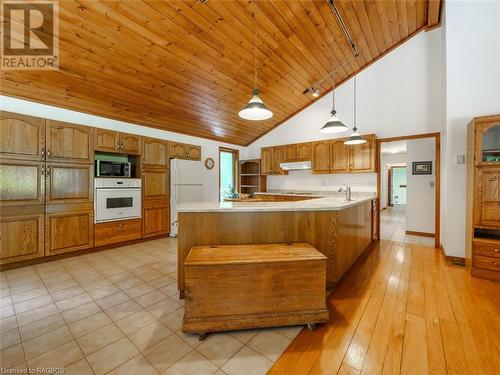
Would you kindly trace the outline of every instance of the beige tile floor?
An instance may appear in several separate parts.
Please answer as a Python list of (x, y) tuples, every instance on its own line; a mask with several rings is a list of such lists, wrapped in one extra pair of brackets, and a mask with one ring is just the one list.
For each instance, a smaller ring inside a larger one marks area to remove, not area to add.
[(220, 374), (265, 374), (303, 327), (293, 327), (212, 334), (201, 343), (197, 336), (183, 334), (180, 330), (184, 311), (183, 301), (179, 300), (176, 283), (177, 273), (176, 239), (166, 238), (80, 256), (73, 257), (0, 273), (0, 351), (1, 369), (19, 369), (26, 373), (27, 369), (65, 368), (65, 374)]
[(408, 235), (406, 233), (406, 205), (396, 205), (392, 207), (388, 207), (381, 211), (380, 226), (381, 224), (380, 233), (380, 238), (400, 242), (418, 244), (426, 246), (430, 246), (434, 247), (434, 238), (420, 236)]

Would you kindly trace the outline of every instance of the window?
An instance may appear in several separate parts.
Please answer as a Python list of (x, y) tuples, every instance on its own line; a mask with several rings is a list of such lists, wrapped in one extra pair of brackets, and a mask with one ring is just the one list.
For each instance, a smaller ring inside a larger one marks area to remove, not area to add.
[(234, 194), (238, 192), (238, 175), (239, 151), (231, 149), (223, 148), (219, 148), (219, 195), (220, 201), (230, 197)]

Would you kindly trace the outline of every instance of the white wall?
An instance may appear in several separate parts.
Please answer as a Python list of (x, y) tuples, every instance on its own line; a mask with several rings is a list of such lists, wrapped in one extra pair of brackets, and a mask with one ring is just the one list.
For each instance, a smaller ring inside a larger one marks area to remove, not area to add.
[(383, 208), (387, 207), (388, 203), (388, 166), (396, 164), (406, 164), (406, 153), (402, 153), (392, 154), (382, 154), (381, 157), (380, 167), (381, 169), (381, 180), (380, 203), (380, 207)]
[[(411, 231), (430, 233), (435, 233), (435, 157), (435, 138), (427, 138), (423, 139), (407, 140), (406, 160), (407, 166), (407, 195), (406, 218), (406, 230)], [(412, 163), (419, 161), (432, 161), (432, 175), (412, 175)]]
[(240, 158), (245, 158), (246, 152), (244, 147), (209, 140), (202, 138), (194, 137), (147, 127), (87, 114), (79, 112), (8, 97), (0, 95), (0, 109), (6, 111), (35, 116), (43, 118), (68, 122), (100, 128), (115, 130), (145, 136), (201, 145), (202, 149), (201, 162), (203, 163), (206, 158), (210, 157), (214, 159), (216, 163), (215, 167), (211, 170), (204, 168), (204, 195), (202, 199), (205, 201), (217, 201), (219, 184), (218, 180), (219, 146), (227, 147), (240, 150)]
[[(375, 133), (379, 137), (386, 137), (434, 132), (440, 132), (442, 123), (442, 103), (443, 95), (441, 61), (442, 30), (439, 28), (429, 32), (420, 33), (360, 73), (357, 78), (358, 108), (358, 128), (362, 134)], [(248, 147), (248, 158), (260, 157), (260, 148), (265, 146), (332, 138), (319, 132), (321, 127), (328, 119), (332, 101), (331, 92)], [(352, 126), (353, 114), (353, 79), (336, 88), (336, 104), (337, 114), (348, 126)], [(353, 175), (311, 175), (307, 176), (307, 184), (318, 187), (346, 182), (351, 185), (359, 184), (358, 177)], [(268, 186), (282, 186), (286, 184), (287, 188), (300, 188), (303, 180), (280, 176), (268, 176)], [(372, 180), (374, 187), (377, 180)], [(290, 185), (297, 182), (297, 186)]]
[(456, 155), (466, 155), (466, 125), (473, 117), (500, 113), (500, 29), (499, 25), (500, 15), (500, 1), (445, 1), (446, 21), (445, 47), (446, 57), (446, 102), (445, 108), (446, 114), (444, 154), (444, 168), (443, 215), (443, 247), (448, 255), (463, 257), (465, 253), (465, 222), (466, 208), (465, 203), (466, 165), (456, 165)]

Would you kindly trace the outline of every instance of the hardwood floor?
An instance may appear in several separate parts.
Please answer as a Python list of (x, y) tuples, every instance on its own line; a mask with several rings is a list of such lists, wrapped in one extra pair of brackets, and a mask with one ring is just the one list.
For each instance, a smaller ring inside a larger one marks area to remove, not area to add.
[(305, 329), (300, 333), (270, 370), (269, 374), (428, 374), (500, 374), (500, 284), (487, 280), (471, 277), (468, 269), (447, 264), (438, 250), (417, 244), (407, 244), (382, 240), (353, 266), (328, 298), (328, 307), (330, 311), (330, 322), (313, 331)]

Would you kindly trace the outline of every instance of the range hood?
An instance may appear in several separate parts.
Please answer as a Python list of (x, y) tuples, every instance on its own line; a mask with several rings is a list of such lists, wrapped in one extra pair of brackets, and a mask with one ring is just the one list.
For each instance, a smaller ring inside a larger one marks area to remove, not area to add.
[(304, 170), (311, 169), (311, 161), (305, 161), (301, 162), (292, 162), (280, 163), (280, 168), (284, 170)]

